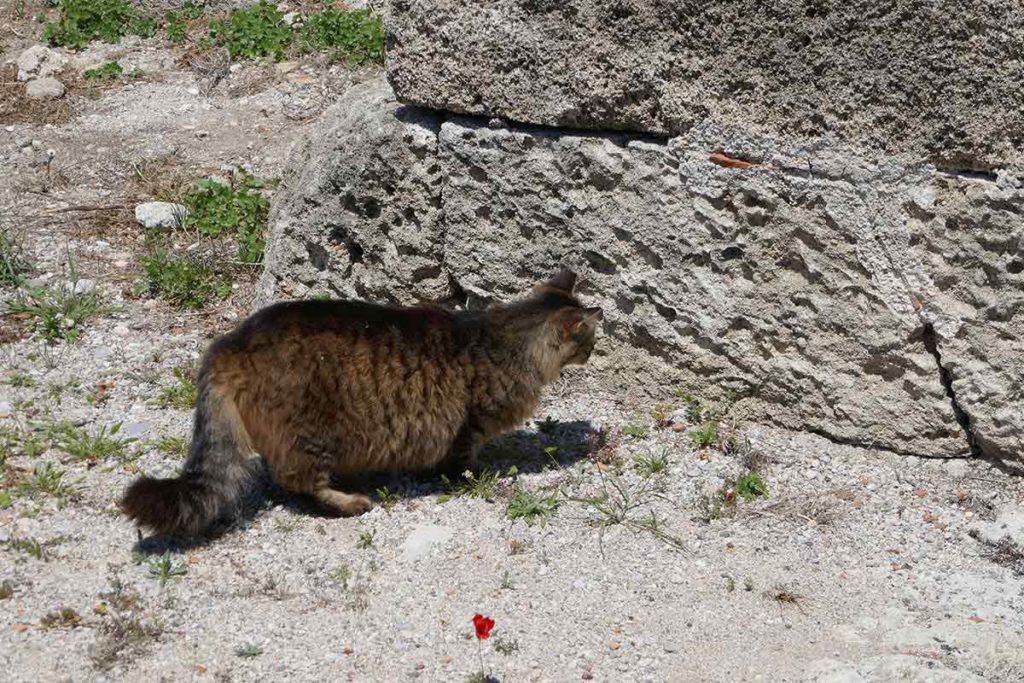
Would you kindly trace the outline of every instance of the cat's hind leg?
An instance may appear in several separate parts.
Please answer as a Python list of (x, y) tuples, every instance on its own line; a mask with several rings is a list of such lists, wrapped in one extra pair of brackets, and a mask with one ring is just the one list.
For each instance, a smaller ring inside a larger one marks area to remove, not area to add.
[(275, 482), (290, 493), (308, 497), (326, 514), (333, 516), (354, 516), (364, 513), (373, 507), (371, 501), (366, 495), (346, 493), (329, 487), (329, 472), (324, 468), (307, 465), (303, 466), (280, 467), (275, 465), (272, 469)]
[(339, 516), (356, 516), (366, 512), (372, 508), (372, 503), (369, 497), (361, 494), (352, 494), (333, 489), (326, 485), (316, 490), (312, 494), (315, 501), (326, 511)]

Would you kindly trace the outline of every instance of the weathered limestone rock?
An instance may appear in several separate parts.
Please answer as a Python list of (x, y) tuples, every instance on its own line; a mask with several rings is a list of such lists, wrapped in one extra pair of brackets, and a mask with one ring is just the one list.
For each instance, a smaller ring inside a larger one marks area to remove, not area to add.
[(18, 70), (17, 77), (18, 81), (28, 81), (38, 78), (47, 78), (59, 74), (67, 64), (68, 58), (64, 53), (41, 45), (33, 45), (22, 52), (17, 59), (17, 66)]
[(63, 96), (65, 92), (65, 88), (63, 84), (55, 78), (49, 77), (30, 80), (27, 84), (25, 90), (27, 97), (31, 99), (55, 99)]
[(833, 136), (883, 156), (904, 155), (904, 161), (927, 160), (941, 166), (1024, 171), (1024, 3), (984, 0), (776, 0), (474, 0), (391, 0), (388, 30), (388, 75), (400, 101), (455, 112), (502, 117), (521, 122), (577, 128), (625, 130), (679, 136), (701, 122), (736, 123), (748, 130), (792, 140), (815, 140)]
[(437, 132), (442, 120), (437, 114), (400, 106), (384, 83), (376, 81), (356, 87), (322, 119), (318, 130), (293, 153), (287, 185), (274, 199), (261, 298), (300, 297), (315, 289), (379, 301), (407, 301), (443, 297), (449, 288), (441, 266), (443, 248), (439, 207), (443, 179), (437, 153)]
[(183, 205), (171, 202), (151, 201), (136, 205), (134, 213), (136, 221), (146, 229), (162, 229), (167, 230), (179, 228), (188, 214), (188, 209)]
[[(445, 115), (398, 104), (380, 81), (355, 87), (325, 115), (319, 130), (294, 153), (291, 176), (275, 205), (260, 301), (327, 293), (406, 303), (427, 299), (469, 303), (517, 294), (562, 263), (577, 268), (584, 275), (583, 294), (605, 308), (605, 338), (594, 368), (641, 384), (650, 375), (712, 400), (735, 396), (734, 415), (922, 456), (968, 454), (967, 428), (981, 450), (1004, 458), (1024, 454), (1024, 346), (1024, 192), (1015, 178), (942, 173), (932, 167), (871, 162), (838, 144), (799, 148), (725, 126), (699, 124), (686, 134), (666, 141), (622, 134), (582, 134)], [(724, 148), (748, 162), (730, 161), (711, 152)]]

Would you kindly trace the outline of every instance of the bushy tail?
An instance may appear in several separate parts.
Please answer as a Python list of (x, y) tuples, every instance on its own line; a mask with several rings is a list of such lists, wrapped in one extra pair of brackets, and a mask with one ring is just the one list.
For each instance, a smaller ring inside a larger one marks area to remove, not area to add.
[(199, 395), (194, 415), (194, 428), (190, 452), (181, 476), (173, 479), (158, 479), (142, 476), (130, 485), (120, 501), (120, 506), (128, 517), (157, 534), (197, 535), (207, 530), (216, 521), (238, 516), (245, 495), (253, 481), (253, 464), (250, 460), (249, 440), (234, 400), (217, 391), (201, 378)]

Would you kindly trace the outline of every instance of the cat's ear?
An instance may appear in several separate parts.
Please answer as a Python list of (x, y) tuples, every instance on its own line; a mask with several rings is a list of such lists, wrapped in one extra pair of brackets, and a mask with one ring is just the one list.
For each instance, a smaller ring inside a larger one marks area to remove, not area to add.
[(577, 275), (569, 269), (563, 269), (556, 274), (544, 283), (545, 285), (571, 294), (576, 284), (577, 279)]
[(603, 315), (602, 309), (598, 307), (584, 308), (566, 307), (558, 311), (555, 316), (555, 321), (566, 335), (573, 333), (582, 328), (589, 327), (596, 327), (598, 321), (602, 319)]

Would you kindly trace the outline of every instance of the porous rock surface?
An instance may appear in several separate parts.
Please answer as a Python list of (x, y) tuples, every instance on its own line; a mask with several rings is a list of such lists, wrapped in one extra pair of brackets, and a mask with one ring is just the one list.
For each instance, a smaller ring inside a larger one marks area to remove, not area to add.
[[(1005, 458), (1024, 452), (1024, 417), (1020, 378), (1024, 375), (1024, 251), (1024, 191), (1015, 177), (944, 173), (931, 166), (869, 161), (840, 144), (794, 147), (729, 126), (704, 123), (673, 139), (560, 131), (450, 115), (398, 104), (382, 79), (355, 87), (326, 113), (316, 133), (294, 151), (288, 181), (276, 200), (260, 301), (328, 294), (407, 303), (428, 299), (467, 304), (519, 294), (561, 264), (582, 272), (581, 294), (605, 309), (603, 356), (591, 361), (614, 388), (656, 380), (713, 400), (731, 400), (736, 417), (819, 433), (835, 440), (921, 455), (958, 456), (974, 449)], [(757, 165), (724, 159), (713, 152), (724, 147)]]
[(17, 59), (17, 80), (22, 81), (29, 81), (36, 78), (47, 78), (58, 74), (65, 68), (69, 58), (61, 52), (42, 45), (33, 45), (22, 52)]
[(388, 74), (400, 101), (461, 113), (504, 117), (516, 121), (563, 127), (626, 130), (678, 136), (701, 122), (736, 123), (751, 131), (808, 141), (832, 136), (883, 156), (902, 156), (956, 167), (1024, 169), (1024, 76), (1019, 45), (1024, 44), (1024, 4), (983, 0), (781, 0), (769, 3), (746, 0), (392, 0), (388, 26)]

